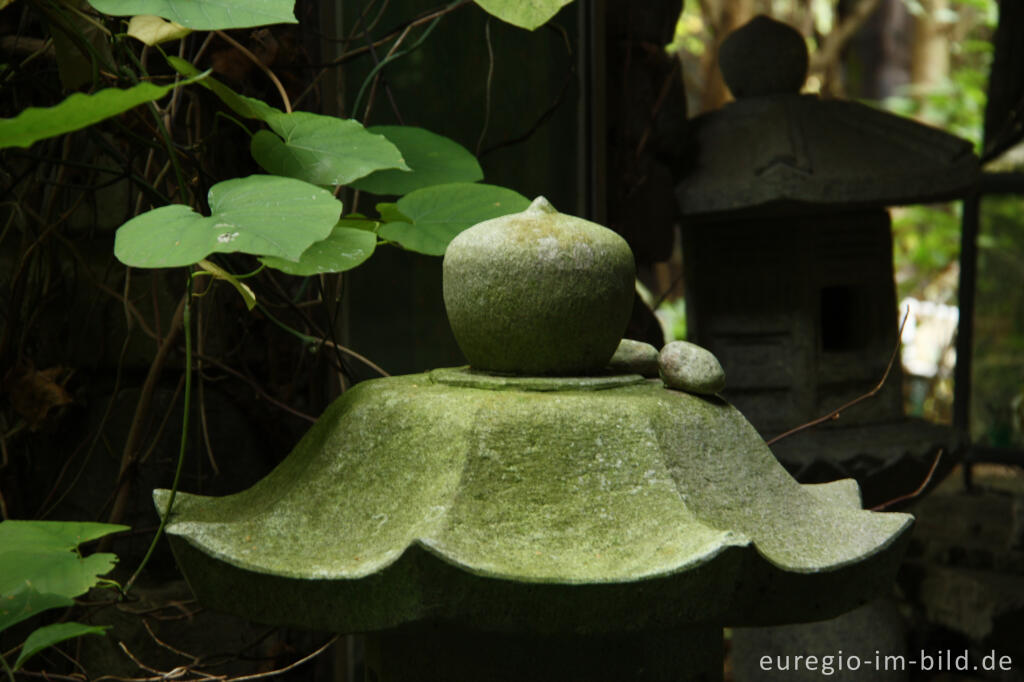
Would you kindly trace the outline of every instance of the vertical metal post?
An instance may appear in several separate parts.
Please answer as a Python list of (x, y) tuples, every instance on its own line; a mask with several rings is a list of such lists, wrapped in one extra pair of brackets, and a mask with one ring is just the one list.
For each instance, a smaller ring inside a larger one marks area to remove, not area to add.
[(974, 325), (977, 267), (977, 242), (980, 220), (981, 191), (974, 191), (965, 198), (963, 206), (958, 302), (959, 314), (956, 349), (956, 362), (954, 374), (953, 426), (964, 437), (967, 444), (963, 467), (965, 487), (971, 488), (970, 406)]

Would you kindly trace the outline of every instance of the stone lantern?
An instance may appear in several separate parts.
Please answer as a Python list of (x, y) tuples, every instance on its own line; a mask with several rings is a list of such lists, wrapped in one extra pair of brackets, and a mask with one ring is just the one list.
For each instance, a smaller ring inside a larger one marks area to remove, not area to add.
[[(690, 164), (682, 170), (676, 192), (683, 217), (683, 250), (688, 329), (692, 340), (717, 354), (730, 377), (725, 396), (768, 438), (815, 419), (870, 391), (883, 375), (897, 343), (898, 327), (888, 206), (940, 201), (962, 196), (976, 179), (979, 164), (968, 141), (913, 121), (857, 103), (799, 94), (807, 74), (808, 52), (802, 35), (788, 26), (761, 15), (731, 34), (721, 45), (719, 60), (725, 81), (737, 100), (691, 121)], [(828, 425), (781, 441), (772, 448), (790, 471), (806, 482), (856, 476), (870, 505), (910, 492), (925, 476), (940, 447), (950, 456), (958, 447), (951, 429), (903, 417), (900, 367), (897, 361), (881, 391)]]
[[(912, 519), (907, 515), (862, 511), (854, 481), (801, 486), (786, 473), (744, 416), (711, 391), (721, 387), (720, 365), (705, 351), (691, 345), (654, 348), (618, 341), (632, 308), (633, 258), (624, 240), (601, 226), (558, 213), (541, 197), (527, 211), (478, 224), (452, 241), (444, 260), (444, 292), (453, 330), (471, 365), (362, 382), (333, 403), (287, 458), (267, 477), (245, 492), (219, 498), (178, 494), (166, 525), (176, 560), (202, 604), (262, 622), (346, 633), (367, 633), (367, 678), (382, 681), (656, 681), (722, 680), (722, 625), (769, 624), (825, 618), (857, 606), (885, 590), (895, 574)], [(154, 493), (158, 510), (167, 509), (169, 491)]]

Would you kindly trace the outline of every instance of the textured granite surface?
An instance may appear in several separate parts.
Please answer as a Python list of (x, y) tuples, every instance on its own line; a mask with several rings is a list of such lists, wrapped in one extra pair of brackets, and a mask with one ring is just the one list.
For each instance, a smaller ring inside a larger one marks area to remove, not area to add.
[(578, 374), (602, 369), (615, 352), (626, 326), (633, 306), (635, 269), (632, 252), (623, 238), (607, 228), (579, 218), (559, 213), (541, 196), (525, 211), (482, 222), (462, 232), (449, 245), (443, 261), (443, 286), (445, 306), (457, 342), (473, 369), (521, 374)]
[[(431, 619), (487, 629), (563, 632), (619, 631), (700, 623), (775, 623), (826, 617), (865, 602), (892, 578), (911, 516), (860, 511), (852, 482), (803, 487), (787, 475), (749, 423), (723, 400), (668, 390), (656, 379), (603, 389), (486, 389), (447, 385), (422, 374), (362, 382), (334, 403), (281, 465), (249, 490), (222, 498), (179, 495), (167, 528), (183, 571), (201, 602), (257, 620), (339, 631), (368, 631)], [(155, 492), (158, 509), (164, 509), (167, 491)]]

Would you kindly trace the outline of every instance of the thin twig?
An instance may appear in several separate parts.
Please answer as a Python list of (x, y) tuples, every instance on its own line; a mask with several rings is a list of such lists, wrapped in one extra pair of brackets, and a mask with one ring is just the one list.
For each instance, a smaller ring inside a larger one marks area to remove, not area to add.
[(394, 57), (397, 50), (412, 29), (412, 24), (400, 34), (385, 56), (384, 60), (374, 67), (374, 72), (367, 103), (362, 120), (363, 124), (368, 124), (369, 118), (375, 99), (378, 83), (380, 79), (383, 66), (390, 62)]
[(789, 430), (767, 441), (767, 445), (772, 445), (785, 438), (825, 422), (838, 419), (843, 411), (876, 395), (883, 387), (894, 365), (900, 349), (902, 334), (909, 315), (909, 308), (899, 328), (896, 343), (883, 376), (873, 389), (823, 416)]
[(490, 29), (491, 25), (490, 17), (485, 24), (485, 38), (488, 54), (488, 68), (485, 89), (485, 114), (484, 123), (479, 136), (475, 150), (475, 155), (479, 158), (488, 129), (491, 116), (491, 102), (492, 86), (495, 62)]
[[(384, 85), (384, 90), (394, 113), (399, 124), (403, 125), (405, 124), (398, 107), (390, 86), (385, 80)], [(376, 49), (371, 45), (370, 54), (374, 62), (374, 68), (378, 68), (380, 65), (380, 61), (377, 55)], [(370, 42), (368, 37), (366, 42)], [(364, 124), (366, 121), (365, 116), (364, 118)]]
[[(215, 475), (219, 475), (220, 471), (214, 455), (209, 431), (205, 397), (205, 383), (203, 376), (202, 360), (197, 360), (196, 367), (198, 382), (198, 400), (200, 416), (201, 431), (209, 462)], [(202, 306), (196, 306), (196, 335), (197, 339), (196, 348), (197, 356), (202, 354), (204, 348), (205, 328), (203, 323)], [(209, 286), (213, 286), (212, 281)]]
[(230, 678), (230, 682), (241, 682), (266, 678), (276, 676), (282, 674), (298, 667), (318, 656), (337, 641), (341, 635), (335, 635), (323, 645), (312, 653), (284, 668), (263, 673)]
[(681, 59), (672, 58), (672, 66), (669, 72), (665, 77), (655, 102), (650, 113), (650, 117), (637, 145), (634, 156), (635, 159), (640, 159), (655, 125), (657, 117), (663, 105), (666, 100), (681, 63)]
[(193, 666), (200, 662), (200, 657), (184, 652), (164, 642), (157, 637), (153, 631), (147, 619), (142, 619), (142, 622), (147, 632), (156, 644), (167, 650), (184, 658), (190, 659)]
[(275, 74), (247, 48), (223, 31), (216, 31), (217, 35), (233, 46), (238, 50), (257, 66), (273, 83), (277, 89), (282, 100), (286, 113), (292, 113), (292, 106), (288, 95), (281, 82)]
[(178, 455), (172, 482), (167, 500), (167, 504), (161, 515), (160, 524), (142, 560), (122, 589), (122, 594), (128, 593), (150, 559), (171, 515), (171, 511), (179, 488), (188, 439), (189, 420), (191, 408), (191, 382), (193, 366), (193, 355), (191, 339), (191, 311), (194, 277), (190, 272), (183, 301), (181, 320), (179, 327), (183, 331), (184, 341), (184, 390), (181, 432)]
[[(123, 652), (141, 669), (154, 674), (153, 677), (139, 677), (129, 678), (107, 675), (97, 678), (96, 682), (107, 680), (119, 682), (155, 682), (167, 680), (185, 679), (185, 675), (190, 674), (196, 676), (196, 678), (226, 682), (245, 682), (278, 676), (301, 666), (320, 655), (339, 639), (340, 635), (334, 635), (318, 649), (298, 660), (282, 668), (266, 672), (234, 677), (229, 677), (225, 675), (213, 675), (194, 669), (190, 666), (179, 666), (167, 672), (161, 672), (145, 664), (134, 655), (122, 641), (118, 643)], [(55, 677), (55, 679), (82, 680), (77, 677)], [(178, 654), (187, 655), (167, 646)], [(44, 673), (37, 676), (46, 676)]]
[[(177, 336), (182, 330), (185, 310), (191, 291), (181, 298), (173, 316), (166, 336), (163, 340), (152, 362), (141, 390), (132, 421), (122, 454), (113, 508), (107, 522), (116, 524), (121, 522), (129, 502), (132, 478), (131, 472), (137, 461), (145, 424), (148, 420), (150, 403), (160, 375), (176, 343)], [(110, 535), (100, 541), (102, 550), (109, 549)]]
[(184, 380), (184, 374), (179, 379), (174, 392), (171, 397), (163, 417), (154, 434), (150, 439), (150, 445), (146, 450), (138, 459), (139, 464), (147, 461), (159, 444), (170, 418), (176, 411), (176, 404), (179, 396), (183, 388)]
[(237, 370), (221, 362), (212, 356), (202, 355), (196, 353), (196, 357), (214, 366), (244, 382), (250, 386), (257, 394), (261, 398), (281, 409), (299, 418), (312, 423), (316, 423), (316, 418), (299, 411), (280, 401), (267, 394), (257, 383), (253, 381)]
[(83, 675), (63, 675), (42, 671), (38, 672), (19, 669), (17, 674), (19, 675), (47, 680), (65, 680), (73, 682), (85, 682), (88, 678)]
[(397, 27), (381, 38), (365, 46), (344, 53), (325, 65), (302, 94), (295, 101), (303, 100), (308, 94), (319, 82), (326, 73), (328, 69), (340, 66), (350, 60), (367, 53), (372, 49), (388, 43), (408, 28), (417, 26), (449, 13), (469, 3), (473, 0), (458, 0), (448, 5), (419, 17)]
[(922, 494), (930, 483), (937, 468), (944, 451), (941, 447), (936, 454), (935, 458), (929, 470), (922, 483), (913, 492), (899, 496), (893, 499), (870, 508), (874, 511), (880, 511), (902, 502), (914, 499)]
[(277, 317), (270, 313), (266, 306), (258, 303), (257, 306), (266, 317), (273, 323), (285, 331), (296, 336), (305, 342), (315, 346), (319, 346), (323, 345), (342, 352), (360, 361), (381, 375), (385, 377), (391, 376), (388, 372), (364, 356), (357, 352), (339, 344), (333, 342), (325, 338), (319, 338), (304, 334), (292, 328), (280, 321)]
[(161, 676), (155, 679), (166, 679), (170, 678), (170, 673), (161, 673), (160, 671), (145, 664), (140, 660), (131, 652), (123, 641), (119, 641), (118, 645), (127, 656), (141, 669), (159, 676)]

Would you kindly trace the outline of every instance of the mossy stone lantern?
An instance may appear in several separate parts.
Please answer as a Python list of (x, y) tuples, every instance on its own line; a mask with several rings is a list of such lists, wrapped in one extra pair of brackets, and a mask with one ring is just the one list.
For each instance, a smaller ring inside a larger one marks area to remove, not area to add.
[[(825, 618), (860, 604), (886, 589), (897, 568), (911, 516), (861, 511), (855, 482), (802, 486), (789, 477), (742, 414), (714, 394), (670, 389), (658, 378), (628, 371), (632, 365), (651, 375), (650, 358), (611, 360), (631, 307), (633, 258), (624, 241), (601, 226), (559, 214), (541, 197), (526, 212), (478, 224), (452, 241), (445, 258), (445, 299), (472, 366), (362, 382), (332, 404), (289, 456), (267, 477), (245, 492), (219, 498), (180, 494), (166, 525), (176, 558), (198, 599), (206, 606), (267, 623), (347, 633), (368, 633), (368, 679), (432, 681), (646, 681), (721, 680), (723, 624), (768, 624)], [(665, 348), (660, 370), (674, 378), (687, 356)], [(155, 492), (157, 508), (165, 509), (168, 491)]]
[[(808, 56), (804, 39), (794, 28), (760, 15), (728, 36), (721, 46), (719, 60), (725, 81), (737, 100), (691, 120), (690, 161), (681, 172), (676, 192), (683, 219), (683, 249), (688, 331), (692, 340), (715, 353), (731, 379), (725, 394), (767, 439), (822, 415), (871, 390), (883, 375), (897, 342), (898, 326), (889, 207), (962, 197), (977, 179), (978, 161), (969, 142), (928, 126), (860, 104), (799, 93), (807, 74)], [(871, 505), (911, 491), (924, 477), (940, 446), (950, 455), (957, 448), (950, 429), (903, 417), (901, 370), (897, 362), (881, 391), (825, 427), (780, 441), (773, 450), (801, 480), (825, 480), (856, 475)]]

